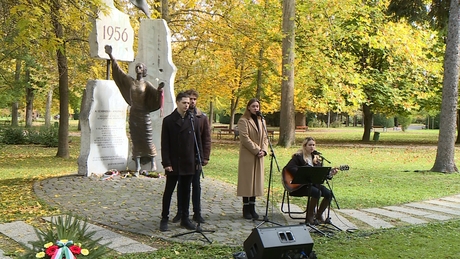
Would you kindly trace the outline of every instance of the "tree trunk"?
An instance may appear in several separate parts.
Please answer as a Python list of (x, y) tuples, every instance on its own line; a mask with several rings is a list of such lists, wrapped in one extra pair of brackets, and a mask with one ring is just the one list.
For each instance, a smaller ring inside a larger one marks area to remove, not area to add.
[[(18, 117), (19, 113), (18, 112), (19, 106), (17, 101), (12, 104), (11, 121), (11, 126), (16, 127), (19, 125)], [(21, 85), (20, 78), (22, 66), (22, 60), (18, 59), (16, 59), (15, 76), (15, 82), (17, 85)]]
[(257, 71), (257, 79), (256, 86), (257, 84), (256, 90), (256, 94), (255, 98), (259, 99), (259, 100), (261, 99), (262, 81), (262, 74), (263, 70), (262, 65), (263, 60), (264, 52), (263, 48), (259, 50), (259, 63)]
[(364, 132), (363, 134), (362, 141), (366, 141), (364, 142), (370, 141), (370, 132), (372, 128), (372, 126), (373, 114), (369, 105), (363, 104), (363, 118)]
[(34, 95), (34, 91), (30, 84), (30, 71), (27, 67), (26, 72), (25, 80), (26, 84), (26, 122), (25, 127), (32, 127), (33, 117), (33, 105)]
[(45, 126), (47, 127), (51, 127), (51, 107), (52, 101), (53, 89), (50, 89), (48, 92), (46, 101), (45, 116)]
[(460, 143), (460, 133), (459, 135), (460, 129), (460, 120), (459, 115), (460, 117), (459, 110), (457, 109), (456, 123), (457, 127), (456, 126), (457, 130), (457, 133), (456, 131), (457, 135), (456, 142), (455, 142), (456, 144)]
[[(65, 50), (65, 45), (64, 45), (57, 49), (58, 74), (59, 80), (59, 90), (60, 110), (58, 137), (58, 146), (57, 157), (69, 158), (68, 130), (69, 126), (68, 124), (69, 120), (69, 110), (68, 106), (69, 104), (68, 81), (68, 70), (67, 59), (64, 52)], [(54, 27), (55, 33), (57, 39), (63, 39), (64, 35), (63, 29), (62, 25), (58, 19), (61, 7), (58, 1), (52, 1), (51, 12), (52, 22)]]
[(11, 126), (16, 127), (19, 125), (18, 122), (18, 102), (14, 102), (12, 105), (11, 120)]
[(280, 137), (277, 145), (284, 147), (289, 147), (295, 143), (295, 117), (291, 115), (295, 114), (294, 99), (294, 70), (295, 26), (295, 0), (283, 0), (283, 18), (282, 25), (283, 33), (285, 36), (282, 41), (282, 70), (281, 93), (280, 131)]
[(211, 99), (209, 106), (209, 114), (208, 119), (210, 127), (211, 131), (212, 129), (213, 120), (214, 116), (214, 111), (213, 102)]
[(234, 127), (234, 121), (236, 109), (238, 105), (239, 101), (239, 98), (237, 97), (231, 100), (231, 111), (230, 118), (229, 129), (233, 129)]
[(459, 37), (460, 21), (460, 15), (459, 0), (451, 0), (449, 15), (446, 49), (444, 59), (444, 71), (441, 109), (440, 120), (440, 128), (439, 132), (437, 153), (434, 165), (431, 171), (449, 173), (454, 172), (458, 172), (454, 159), (455, 153), (456, 114), (457, 110), (459, 70), (459, 65), (460, 61), (459, 52), (460, 41)]
[(168, 24), (170, 22), (169, 11), (168, 6), (169, 8), (169, 4), (168, 0), (161, 0), (161, 18), (165, 20)]

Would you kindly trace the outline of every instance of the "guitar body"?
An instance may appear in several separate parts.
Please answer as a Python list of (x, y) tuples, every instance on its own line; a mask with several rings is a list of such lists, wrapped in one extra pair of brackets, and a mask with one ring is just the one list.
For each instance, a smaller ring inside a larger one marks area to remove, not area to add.
[(290, 172), (285, 168), (282, 171), (282, 176), (283, 184), (285, 188), (289, 193), (295, 191), (299, 189), (304, 185), (301, 184), (293, 184), (291, 183), (294, 177), (292, 173)]
[[(294, 179), (294, 175), (285, 168), (283, 168), (282, 173), (282, 178), (283, 184), (285, 188), (288, 192), (292, 192), (297, 190), (306, 184), (293, 184), (292, 181)], [(343, 165), (339, 167), (336, 168), (340, 171), (344, 171), (349, 170), (349, 166), (347, 165)]]

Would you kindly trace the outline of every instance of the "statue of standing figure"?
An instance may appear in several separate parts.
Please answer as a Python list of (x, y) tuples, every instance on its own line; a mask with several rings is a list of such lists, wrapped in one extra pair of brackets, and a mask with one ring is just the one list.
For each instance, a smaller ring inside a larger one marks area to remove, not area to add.
[(138, 176), (141, 168), (141, 164), (151, 163), (151, 171), (156, 171), (155, 155), (157, 155), (155, 146), (153, 143), (153, 136), (152, 123), (150, 117), (150, 113), (161, 108), (162, 103), (164, 83), (160, 83), (157, 89), (149, 82), (144, 80), (147, 74), (147, 68), (142, 62), (135, 65), (136, 78), (133, 78), (124, 72), (119, 66), (116, 60), (112, 55), (112, 47), (106, 44), (105, 51), (109, 56), (112, 62), (112, 76), (122, 95), (125, 100), (130, 107), (129, 120), (129, 128), (132, 145), (132, 159), (136, 162), (135, 176)]

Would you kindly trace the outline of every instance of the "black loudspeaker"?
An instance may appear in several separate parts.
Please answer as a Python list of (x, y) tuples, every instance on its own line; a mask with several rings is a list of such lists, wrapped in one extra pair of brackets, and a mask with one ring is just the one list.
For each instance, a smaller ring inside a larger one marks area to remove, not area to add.
[(312, 252), (314, 244), (306, 225), (293, 225), (291, 226), (282, 226), (263, 228), (254, 228), (248, 238), (244, 242), (244, 247), (246, 255), (248, 259), (274, 259), (297, 258), (308, 258)]

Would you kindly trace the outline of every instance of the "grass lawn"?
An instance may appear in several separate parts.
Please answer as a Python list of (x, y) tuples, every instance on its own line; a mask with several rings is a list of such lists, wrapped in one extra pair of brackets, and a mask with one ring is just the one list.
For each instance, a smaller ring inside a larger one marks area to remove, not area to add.
[[(282, 190), (280, 171), (297, 149), (305, 136), (314, 136), (317, 140), (317, 148), (331, 162), (331, 166), (348, 165), (350, 170), (340, 172), (331, 183), (340, 207), (353, 209), (385, 206), (429, 199), (460, 193), (460, 175), (428, 172), (434, 163), (438, 133), (436, 130), (393, 131), (381, 132), (379, 142), (361, 143), (362, 128), (340, 128), (336, 129), (311, 129), (307, 132), (297, 134), (297, 145), (291, 148), (276, 147), (277, 136), (274, 141), (274, 154), (266, 158), (266, 186), (268, 186), (270, 168), (272, 168), (272, 202), (281, 202)], [(330, 238), (313, 235), (314, 249), (320, 258), (460, 258), (460, 245), (458, 247), (460, 220), (383, 230), (359, 231), (352, 233), (342, 233)], [(71, 158), (66, 160), (55, 157), (57, 149), (34, 146), (0, 146), (0, 198), (0, 222), (22, 220), (39, 225), (38, 217), (60, 214), (59, 209), (50, 207), (35, 198), (32, 188), (33, 182), (44, 178), (75, 173), (77, 169), (76, 161), (79, 153), (79, 137), (71, 137)], [(153, 246), (160, 248), (158, 252), (150, 254), (117, 256), (112, 254), (108, 258), (233, 258), (231, 254), (237, 251), (243, 251), (242, 247), (225, 247), (213, 245), (194, 245), (175, 243), (168, 243), (143, 236), (131, 236)], [(238, 142), (233, 140), (233, 136), (226, 136), (225, 141), (214, 142), (210, 163), (204, 168), (206, 176), (232, 183), (236, 183), (238, 158)], [(22, 251), (17, 244), (0, 235), (0, 249), (8, 252), (13, 257)], [(305, 200), (294, 200), (300, 204), (304, 204)]]

